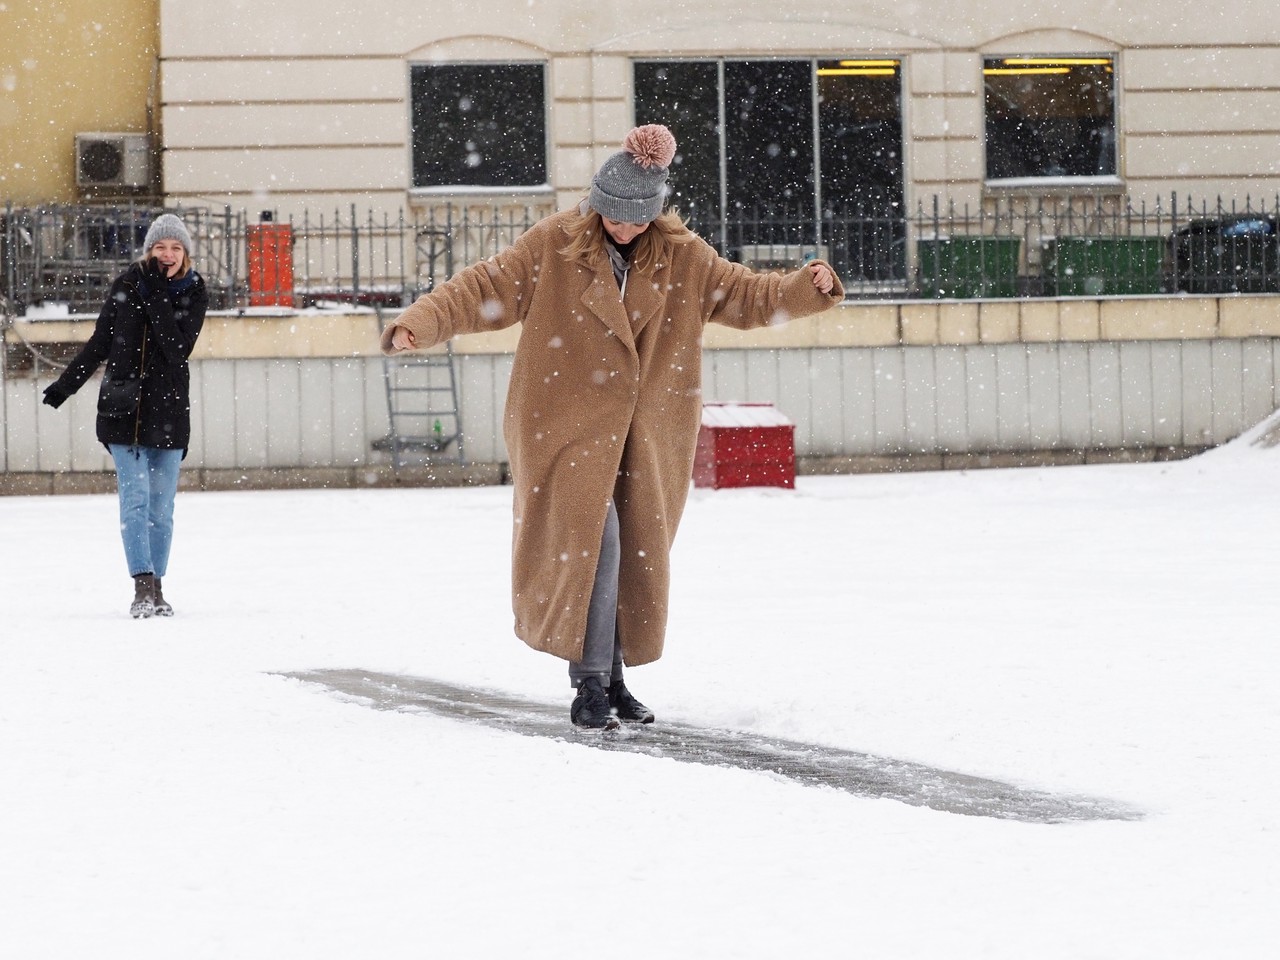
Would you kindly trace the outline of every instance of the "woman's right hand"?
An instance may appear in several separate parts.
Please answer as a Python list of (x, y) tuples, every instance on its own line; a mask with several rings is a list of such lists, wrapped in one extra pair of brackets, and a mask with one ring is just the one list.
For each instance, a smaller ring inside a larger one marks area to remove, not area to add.
[(406, 328), (402, 326), (394, 326), (392, 336), (392, 344), (395, 349), (400, 350), (411, 350), (416, 348), (416, 339), (412, 333)]

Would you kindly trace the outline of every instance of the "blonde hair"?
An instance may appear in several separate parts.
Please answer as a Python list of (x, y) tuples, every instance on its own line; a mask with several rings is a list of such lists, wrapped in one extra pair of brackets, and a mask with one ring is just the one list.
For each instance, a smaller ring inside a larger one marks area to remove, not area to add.
[[(632, 260), (633, 267), (642, 273), (652, 272), (656, 265), (669, 264), (676, 247), (692, 241), (695, 237), (677, 211), (668, 209), (651, 222), (648, 229), (637, 236)], [(605, 231), (601, 215), (589, 207), (584, 214), (569, 223), (565, 228), (570, 238), (568, 245), (558, 251), (568, 259), (590, 267), (597, 256), (604, 255)]]

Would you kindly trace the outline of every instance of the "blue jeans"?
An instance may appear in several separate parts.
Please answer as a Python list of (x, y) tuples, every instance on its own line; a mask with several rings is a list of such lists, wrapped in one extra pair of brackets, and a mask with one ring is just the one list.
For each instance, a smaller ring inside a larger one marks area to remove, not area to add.
[(179, 469), (183, 456), (183, 450), (112, 444), (108, 447), (116, 465), (121, 532), (130, 576), (152, 572), (157, 578), (165, 576), (172, 538), (174, 500), (177, 492)]

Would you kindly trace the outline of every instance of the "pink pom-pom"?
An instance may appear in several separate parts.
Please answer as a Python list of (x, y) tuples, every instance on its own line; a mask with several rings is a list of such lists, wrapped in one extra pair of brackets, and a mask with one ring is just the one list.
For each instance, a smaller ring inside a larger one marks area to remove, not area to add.
[(674, 136), (666, 126), (658, 124), (649, 124), (634, 128), (627, 135), (623, 143), (623, 150), (633, 155), (634, 161), (646, 169), (652, 166), (669, 167), (675, 155), (677, 145)]

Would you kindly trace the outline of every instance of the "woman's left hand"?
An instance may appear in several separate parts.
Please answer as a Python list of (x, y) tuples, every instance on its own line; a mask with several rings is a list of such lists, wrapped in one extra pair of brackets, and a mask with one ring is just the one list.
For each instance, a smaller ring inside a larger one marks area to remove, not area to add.
[(835, 284), (835, 276), (831, 269), (825, 264), (816, 262), (808, 265), (814, 285), (822, 294), (830, 294)]

